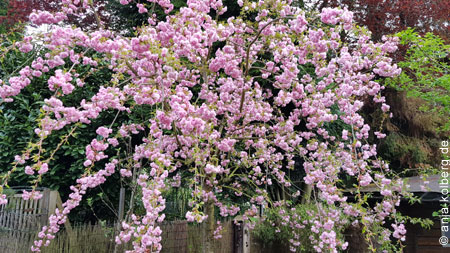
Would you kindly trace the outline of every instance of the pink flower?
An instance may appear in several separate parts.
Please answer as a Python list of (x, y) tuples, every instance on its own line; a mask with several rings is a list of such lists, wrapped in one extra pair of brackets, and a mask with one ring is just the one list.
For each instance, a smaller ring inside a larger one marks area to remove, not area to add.
[(54, 91), (58, 88), (61, 88), (64, 94), (69, 94), (73, 92), (74, 86), (70, 83), (72, 80), (72, 75), (69, 73), (63, 73), (61, 69), (59, 69), (55, 71), (55, 75), (49, 78), (48, 82), (49, 86), (49, 90)]
[(26, 166), (25, 169), (25, 174), (29, 175), (33, 175), (34, 173), (34, 171), (32, 167), (28, 166)]
[(91, 160), (87, 160), (82, 164), (86, 167), (87, 167), (91, 165), (92, 163), (92, 161)]
[(102, 137), (106, 139), (107, 137), (108, 139), (109, 134), (113, 133), (112, 132), (112, 129), (108, 128), (101, 126), (103, 127), (99, 127), (96, 131), (97, 134), (102, 136)]
[(8, 201), (5, 194), (0, 194), (0, 205), (5, 205), (9, 202)]
[(342, 139), (344, 140), (348, 140), (348, 136), (349, 134), (348, 130), (344, 129), (342, 132)]
[(400, 241), (405, 241), (406, 230), (403, 223), (399, 224), (401, 225), (393, 224), (391, 225), (394, 229), (393, 237), (402, 240)]
[(219, 174), (223, 173), (224, 169), (220, 166), (214, 166), (210, 164), (207, 164), (204, 169), (205, 171), (205, 173), (209, 174), (216, 173), (214, 174)]
[(363, 175), (360, 181), (360, 185), (362, 186), (366, 186), (370, 184), (372, 181), (372, 176), (371, 178), (370, 174), (367, 173)]
[(381, 133), (377, 131), (373, 133), (378, 137), (376, 138), (380, 139), (387, 137), (386, 136), (386, 134)]
[(188, 211), (185, 216), (188, 222), (193, 222), (195, 219), (195, 217), (192, 212)]
[(46, 173), (48, 170), (48, 165), (47, 163), (43, 163), (39, 169), (38, 173), (41, 175)]
[(31, 13), (29, 17), (30, 21), (36, 25), (57, 23), (66, 19), (67, 19), (67, 16), (62, 12), (57, 12), (53, 14), (47, 11), (36, 11), (32, 13)]
[(37, 200), (43, 197), (43, 194), (38, 191), (33, 190), (30, 192), (24, 190), (22, 194), (22, 198), (25, 200), (34, 199), (32, 200)]
[(386, 196), (392, 196), (392, 191), (387, 189), (383, 189), (380, 193), (381, 195)]
[(236, 140), (228, 138), (225, 139), (224, 139), (219, 143), (217, 145), (218, 149), (224, 152), (228, 152), (232, 150), (234, 145), (236, 142)]
[(27, 42), (26, 43), (25, 39), (23, 43), (20, 43), (20, 47), (19, 50), (24, 53), (28, 53), (28, 52), (32, 51), (33, 47), (33, 45), (31, 43)]
[(120, 172), (121, 176), (126, 177), (130, 177), (132, 176), (132, 172), (130, 170), (124, 169), (120, 169)]
[(148, 12), (148, 11), (143, 4), (139, 4), (135, 5), (138, 7), (138, 12), (140, 13), (144, 13)]
[(109, 144), (110, 144), (114, 147), (117, 147), (115, 146), (119, 145), (119, 143), (117, 139), (115, 138), (108, 138), (107, 140)]
[(383, 112), (385, 112), (389, 111), (390, 107), (389, 105), (383, 103), (381, 108)]
[(331, 8), (323, 8), (321, 14), (320, 13), (321, 19), (321, 21), (328, 24), (337, 24), (338, 20), (338, 16), (342, 13), (342, 10), (335, 9)]

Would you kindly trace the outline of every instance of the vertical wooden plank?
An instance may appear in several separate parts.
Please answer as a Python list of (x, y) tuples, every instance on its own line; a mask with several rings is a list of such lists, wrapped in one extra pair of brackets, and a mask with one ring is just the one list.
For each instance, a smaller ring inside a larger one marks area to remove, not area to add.
[[(10, 198), (8, 198), (8, 204), (4, 205), (1, 206), (0, 223), (0, 228), (4, 229), (6, 226), (6, 222), (7, 214), (6, 216), (7, 208), (6, 210), (7, 205), (9, 205)], [(4, 231), (3, 234), (5, 234)]]
[(34, 205), (34, 200), (29, 200), (28, 203), (27, 221), (26, 228), (29, 231), (33, 230), (34, 219), (33, 215)]
[(39, 200), (31, 200), (32, 202), (32, 207), (31, 216), (30, 216), (32, 221), (30, 229), (33, 230), (40, 226), (38, 217), (39, 209), (39, 205), (41, 201)]
[(30, 213), (30, 217), (29, 230), (32, 231), (39, 231), (41, 226), (40, 225), (40, 216), (39, 218), (40, 208), (39, 210), (42, 201), (40, 200), (31, 200), (31, 204), (30, 208), (31, 212)]
[(123, 219), (124, 213), (125, 194), (125, 189), (126, 188), (122, 187), (120, 189), (119, 207), (119, 223), (121, 223)]
[(27, 211), (27, 221), (26, 228), (28, 231), (32, 230), (34, 222), (33, 213), (34, 205), (34, 201), (32, 200), (28, 200)]
[(0, 228), (4, 227), (3, 226), (4, 218), (3, 220), (4, 214), (4, 210), (6, 205), (0, 205)]
[(26, 248), (26, 246), (28, 246), (31, 239), (30, 238), (30, 234), (27, 230), (26, 228), (28, 221), (28, 215), (27, 211), (28, 211), (29, 200), (22, 200), (21, 211), (22, 218), (21, 220), (21, 224), (19, 228), (21, 235), (18, 240), (22, 243), (24, 251)]
[(36, 219), (35, 225), (36, 229), (40, 228), (41, 227), (45, 225), (43, 224), (46, 224), (41, 222), (44, 221), (43, 213), (44, 211), (43, 200), (42, 198), (38, 200), (37, 201), (35, 211), (35, 221)]
[(26, 201), (22, 199), (24, 198), (20, 198), (19, 200), (18, 217), (18, 224), (17, 229), (20, 233), (22, 231), (24, 211), (24, 202)]
[[(6, 219), (5, 227), (6, 229), (9, 229), (11, 217), (11, 208), (13, 207), (14, 203), (13, 204), (14, 198), (10, 198), (9, 200), (9, 204), (8, 204), (6, 216), (7, 216)], [(9, 230), (8, 230), (8, 234), (9, 234)]]
[(16, 211), (16, 222), (15, 227), (14, 229), (18, 232), (19, 232), (21, 224), (23, 205), (23, 200), (22, 198), (18, 198), (17, 206)]
[(49, 213), (50, 192), (50, 189), (46, 188), (45, 188), (43, 192), (42, 203), (41, 214), (41, 226), (43, 226), (48, 223)]
[(19, 229), (21, 224), (21, 216), (23, 200), (22, 198), (17, 198), (17, 205), (15, 211), (16, 220), (15, 225), (13, 229), (14, 229), (15, 236), (14, 236), (17, 243), (19, 243), (21, 234)]
[(13, 223), (13, 210), (15, 207), (16, 198), (12, 197), (11, 199), (11, 203), (8, 209), (8, 215), (6, 227), (8, 230), (8, 237), (10, 237), (12, 236), (11, 231), (11, 227)]
[(20, 224), (21, 212), (21, 208), (22, 200), (24, 200), (20, 197), (21, 198), (17, 198), (17, 203), (14, 214), (16, 218), (15, 219), (15, 223), (13, 228), (14, 230), (14, 238), (17, 243), (18, 246), (20, 246), (20, 233), (19, 228)]
[[(9, 199), (9, 204), (7, 210), (7, 217), (6, 226), (4, 226), (8, 229), (9, 229), (10, 228), (11, 220), (11, 211), (14, 206), (14, 202), (15, 200), (13, 197)], [(8, 234), (9, 234), (9, 230), (8, 230)]]
[(5, 208), (5, 216), (4, 227), (5, 231), (4, 235), (6, 239), (5, 238), (5, 246), (8, 247), (8, 246), (6, 243), (8, 240), (10, 235), (8, 234), (10, 233), (9, 229), (10, 215), (10, 210), (13, 205), (12, 200), (13, 202), (13, 197), (9, 197), (8, 199), (8, 203), (6, 207)]
[(48, 213), (49, 217), (51, 214), (54, 214), (57, 206), (57, 198), (58, 192), (56, 191), (50, 191), (49, 204)]
[(30, 221), (30, 215), (32, 206), (32, 201), (28, 200), (26, 202), (25, 200), (24, 211), (23, 209), (24, 215), (24, 219), (23, 230), (27, 232), (29, 231)]
[[(0, 206), (0, 229), (4, 229), (6, 226), (6, 209), (7, 205), (9, 205), (10, 198), (8, 198), (8, 204)], [(7, 238), (6, 239), (7, 232), (3, 231), (0, 237), (0, 248), (6, 248), (6, 244)]]
[(12, 229), (13, 234), (14, 234), (17, 223), (17, 214), (19, 202), (19, 198), (15, 197), (14, 200), (14, 206), (12, 210), (12, 216), (10, 228)]
[(17, 214), (16, 216), (17, 210), (18, 207), (17, 207), (19, 200), (20, 199), (15, 196), (14, 199), (14, 204), (11, 211), (11, 221), (9, 226), (10, 232), (10, 240), (15, 247), (17, 247), (17, 241), (15, 237), (15, 227), (17, 220)]
[[(28, 200), (26, 203), (26, 219), (25, 223), (24, 230), (31, 235), (34, 235), (33, 225), (34, 221), (33, 217), (34, 201), (35, 200)], [(32, 241), (35, 241), (33, 240), (29, 239)]]
[(238, 221), (238, 223), (234, 225), (234, 229), (233, 227), (234, 233), (234, 248), (233, 252), (240, 253), (244, 252), (243, 251), (243, 226), (244, 226), (242, 221)]

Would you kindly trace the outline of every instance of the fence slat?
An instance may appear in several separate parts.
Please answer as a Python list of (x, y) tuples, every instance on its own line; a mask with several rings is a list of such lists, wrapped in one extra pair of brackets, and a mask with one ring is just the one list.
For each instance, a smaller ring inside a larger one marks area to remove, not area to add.
[(26, 241), (26, 233), (24, 230), (24, 228), (26, 220), (26, 214), (24, 211), (26, 206), (26, 202), (28, 202), (28, 201), (21, 199), (21, 204), (20, 208), (21, 212), (20, 213), (20, 221), (18, 229), (19, 231), (19, 241), (24, 242), (22, 241)]

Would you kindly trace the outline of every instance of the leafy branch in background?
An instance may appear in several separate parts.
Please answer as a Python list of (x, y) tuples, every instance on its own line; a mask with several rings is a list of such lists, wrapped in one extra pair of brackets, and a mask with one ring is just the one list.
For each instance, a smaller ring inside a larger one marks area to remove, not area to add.
[(398, 64), (403, 70), (399, 76), (387, 79), (386, 84), (398, 90), (406, 92), (408, 96), (422, 99), (426, 102), (420, 109), (426, 112), (435, 112), (439, 114), (443, 120), (442, 125), (437, 130), (446, 132), (450, 130), (450, 120), (448, 120), (450, 113), (450, 70), (449, 66), (450, 60), (450, 45), (446, 44), (442, 38), (431, 33), (421, 36), (411, 28), (395, 34), (400, 38), (400, 44), (408, 47), (404, 60), (400, 61)]

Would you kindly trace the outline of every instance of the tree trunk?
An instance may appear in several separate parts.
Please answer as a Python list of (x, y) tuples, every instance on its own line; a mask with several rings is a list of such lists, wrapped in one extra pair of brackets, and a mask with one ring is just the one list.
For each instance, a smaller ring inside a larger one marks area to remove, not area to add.
[[(204, 213), (209, 216), (206, 220), (205, 224), (203, 226), (203, 238), (204, 242), (203, 253), (214, 253), (214, 235), (215, 219), (215, 215), (214, 217), (215, 210), (214, 201), (210, 198), (205, 204), (204, 209)], [(211, 187), (207, 186), (206, 185), (205, 189), (207, 192), (212, 191)]]
[(310, 201), (312, 190), (312, 185), (306, 184), (305, 191), (304, 195), (303, 195), (301, 200), (301, 204), (308, 204)]

